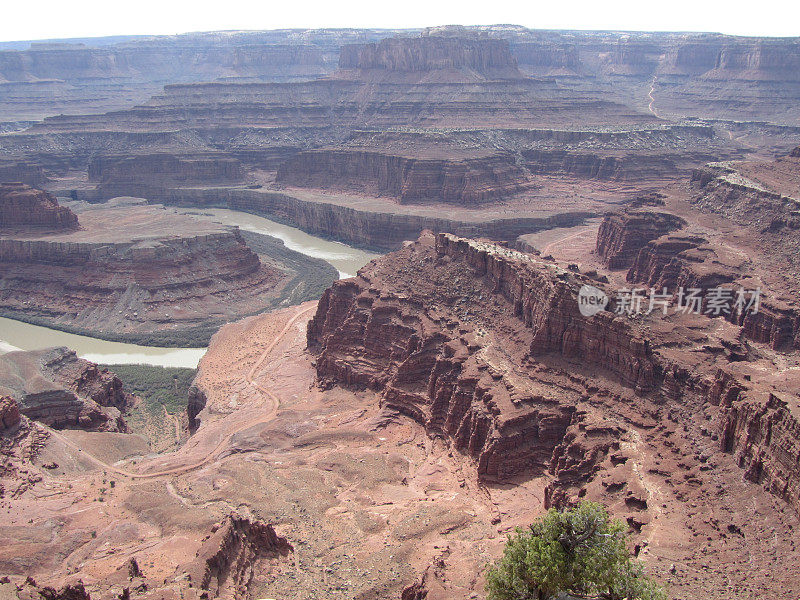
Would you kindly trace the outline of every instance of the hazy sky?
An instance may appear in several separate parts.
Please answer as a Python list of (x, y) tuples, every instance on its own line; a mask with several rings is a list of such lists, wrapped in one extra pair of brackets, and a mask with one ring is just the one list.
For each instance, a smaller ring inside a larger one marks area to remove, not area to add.
[(746, 9), (741, 1), (667, 0), (585, 0), (464, 0), (459, 2), (430, 0), (359, 0), (353, 1), (283, 0), (279, 2), (243, 0), (195, 0), (191, 2), (164, 0), (4, 0), (0, 12), (0, 41), (134, 34), (169, 34), (208, 30), (344, 27), (419, 27), (448, 24), (481, 24), (512, 23), (534, 28), (583, 29), (710, 31), (743, 35), (800, 36), (796, 0), (764, 0), (749, 3)]

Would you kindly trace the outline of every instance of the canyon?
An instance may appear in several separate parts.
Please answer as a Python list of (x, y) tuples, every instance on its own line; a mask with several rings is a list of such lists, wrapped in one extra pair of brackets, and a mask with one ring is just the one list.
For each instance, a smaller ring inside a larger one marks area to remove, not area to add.
[[(362, 600), (485, 599), (485, 565), (501, 556), (507, 536), (546, 512), (594, 499), (624, 523), (632, 552), (674, 600), (795, 599), (800, 593), (800, 298), (797, 231), (800, 226), (800, 43), (796, 40), (685, 33), (542, 31), (502, 25), (415, 30), (337, 29), (207, 33), (0, 45), (0, 315), (78, 333), (150, 345), (207, 347), (178, 416), (158, 396), (148, 397), (169, 433), (169, 445), (158, 446), (135, 421), (140, 399), (112, 372), (64, 348), (0, 353), (0, 512), (0, 597), (20, 600), (41, 598)], [(324, 238), (375, 250), (350, 270), (324, 263), (342, 247), (311, 239), (301, 254), (258, 228), (222, 224), (229, 210), (258, 215)]]
[[(509, 222), (521, 216), (565, 222), (583, 216), (599, 216), (622, 199), (682, 178), (709, 161), (741, 158), (755, 147), (781, 151), (800, 142), (800, 131), (793, 121), (760, 114), (704, 120), (689, 111), (668, 119), (646, 110), (643, 87), (654, 77), (682, 80), (687, 87), (706, 85), (714, 64), (703, 70), (708, 53), (742, 52), (762, 56), (763, 50), (738, 39), (665, 35), (650, 44), (617, 39), (611, 34), (548, 34), (509, 27), (482, 29), (434, 28), (420, 32), (365, 32), (368, 41), (355, 44), (349, 33), (317, 31), (300, 36), (320, 51), (319, 71), (294, 78), (261, 75), (196, 76), (194, 83), (177, 74), (147, 98), (110, 112), (52, 115), (0, 136), (0, 156), (17, 161), (33, 160), (44, 169), (45, 187), (59, 195), (97, 202), (128, 194), (158, 202), (235, 208), (239, 198), (259, 197), (259, 214), (282, 217), (291, 224), (367, 248), (394, 249), (423, 230), (446, 231), (510, 240), (527, 232)], [(790, 73), (795, 48), (788, 44), (783, 58), (744, 72), (729, 68), (714, 71), (714, 76), (732, 86), (795, 85)], [(400, 224), (405, 233), (390, 241), (370, 233), (390, 221)], [(533, 63), (545, 61), (552, 47), (561, 47), (569, 59), (543, 70)], [(226, 43), (233, 47), (259, 37), (234, 33)], [(507, 213), (491, 217), (468, 209), (485, 206)], [(419, 219), (419, 205), (430, 206), (437, 219)], [(281, 37), (263, 34), (265, 53)], [(169, 57), (167, 40), (149, 41)], [(307, 48), (290, 35), (284, 47)], [(131, 41), (125, 47), (125, 53), (147, 43)], [(670, 94), (680, 86), (663, 84)], [(279, 197), (285, 211), (273, 207)], [(769, 110), (765, 98), (757, 106)], [(491, 226), (471, 225), (491, 220)]]
[[(31, 321), (133, 342), (144, 340), (154, 345), (202, 345), (223, 320), (256, 312), (302, 296), (321, 283), (315, 277), (335, 279), (335, 272), (311, 261), (294, 258), (280, 248), (262, 244), (264, 261), (247, 244), (238, 229), (134, 201), (120, 201), (104, 205), (77, 205), (78, 216), (66, 207), (58, 207), (51, 196), (25, 187), (4, 186), (0, 204), (10, 226), (19, 210), (20, 198), (40, 200), (26, 216), (37, 228), (0, 235), (0, 308), (5, 316), (16, 316)], [(41, 233), (38, 229), (46, 223), (66, 221), (72, 230)]]
[[(796, 365), (796, 351), (744, 338), (742, 325), (705, 315), (618, 315), (614, 298), (605, 311), (585, 317), (578, 307), (578, 292), (585, 284), (607, 291), (626, 271), (604, 269), (601, 255), (583, 265), (514, 250), (503, 244), (425, 232), (419, 239), (363, 268), (356, 277), (335, 282), (320, 300), (230, 323), (215, 335), (195, 379), (190, 408), (195, 419), (194, 435), (177, 451), (143, 457), (130, 435), (102, 431), (86, 433), (79, 452), (52, 430), (27, 468), (54, 489), (53, 498), (16, 501), (9, 527), (33, 518), (17, 544), (0, 552), (1, 568), (57, 589), (79, 582), (93, 598), (129, 592), (142, 597), (183, 596), (312, 598), (389, 597), (439, 593), (458, 599), (482, 593), (481, 565), (500, 552), (506, 533), (528, 522), (545, 508), (567, 506), (584, 497), (601, 501), (627, 524), (640, 557), (676, 598), (759, 597), (766, 588), (776, 598), (796, 595), (799, 435), (795, 370), (776, 367), (783, 362)], [(62, 503), (84, 507), (56, 532), (45, 515)], [(67, 544), (78, 553), (63, 564), (50, 560), (35, 568), (31, 561)], [(111, 478), (116, 483), (99, 504), (89, 492)], [(79, 559), (94, 567), (73, 573)], [(26, 584), (16, 575), (11, 582), (23, 593)], [(673, 210), (669, 196), (661, 210)]]

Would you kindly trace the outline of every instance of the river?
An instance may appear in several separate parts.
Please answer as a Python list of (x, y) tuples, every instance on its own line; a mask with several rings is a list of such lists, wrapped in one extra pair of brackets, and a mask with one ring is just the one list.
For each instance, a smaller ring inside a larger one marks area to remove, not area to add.
[[(81, 335), (73, 334), (0, 317), (0, 353), (16, 350), (35, 350), (57, 346), (66, 346), (76, 351), (79, 356), (96, 363), (113, 364), (145, 364), (158, 366), (195, 368), (205, 352), (206, 348), (163, 348), (108, 341)], [(224, 209), (184, 209), (184, 213), (205, 215), (224, 224), (239, 226), (243, 230), (268, 235), (281, 239), (288, 248), (312, 257), (323, 259), (336, 268), (342, 278), (353, 276), (360, 267), (379, 255), (351, 247), (345, 244), (313, 236), (295, 228), (277, 223), (265, 218), (242, 212)]]
[(308, 256), (325, 260), (337, 269), (341, 278), (353, 277), (361, 267), (380, 255), (352, 247), (340, 242), (327, 240), (306, 233), (299, 229), (272, 221), (266, 218), (239, 211), (224, 209), (178, 209), (185, 213), (206, 216), (227, 225), (236, 225), (243, 230), (271, 236), (282, 240), (287, 248), (299, 252)]

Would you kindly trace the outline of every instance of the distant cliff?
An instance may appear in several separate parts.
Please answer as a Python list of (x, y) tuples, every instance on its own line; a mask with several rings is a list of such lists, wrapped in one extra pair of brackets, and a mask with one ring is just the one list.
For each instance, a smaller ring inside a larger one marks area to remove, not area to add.
[(525, 174), (509, 155), (490, 155), (465, 158), (420, 158), (392, 155), (364, 150), (331, 149), (301, 152), (291, 158), (278, 169), (277, 182), (301, 187), (338, 188), (364, 193), (395, 196), (401, 203), (435, 201), (464, 205), (474, 204), (514, 194), (529, 185)]
[(506, 40), (485, 38), (464, 37), (422, 36), (414, 37), (387, 38), (377, 43), (348, 45), (342, 46), (339, 62), (339, 69), (381, 70), (403, 72), (418, 72), (451, 69), (456, 70), (465, 69), (489, 76), (506, 77), (521, 77)]

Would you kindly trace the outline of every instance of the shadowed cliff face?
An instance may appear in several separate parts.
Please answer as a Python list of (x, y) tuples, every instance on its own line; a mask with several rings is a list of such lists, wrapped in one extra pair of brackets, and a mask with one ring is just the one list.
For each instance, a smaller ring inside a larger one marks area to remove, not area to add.
[(643, 212), (632, 212), (619, 215), (610, 215), (605, 217), (598, 232), (596, 249), (605, 264), (614, 269), (631, 266), (641, 249), (650, 241), (668, 232), (681, 228), (686, 221), (667, 213)]
[(512, 195), (530, 185), (524, 172), (515, 164), (512, 156), (490, 155), (467, 158), (419, 158), (390, 155), (366, 151), (330, 149), (298, 153), (282, 165), (277, 172), (277, 182), (293, 186), (348, 190), (373, 195), (388, 195), (396, 197), (400, 203), (435, 201), (464, 205), (476, 204)]

